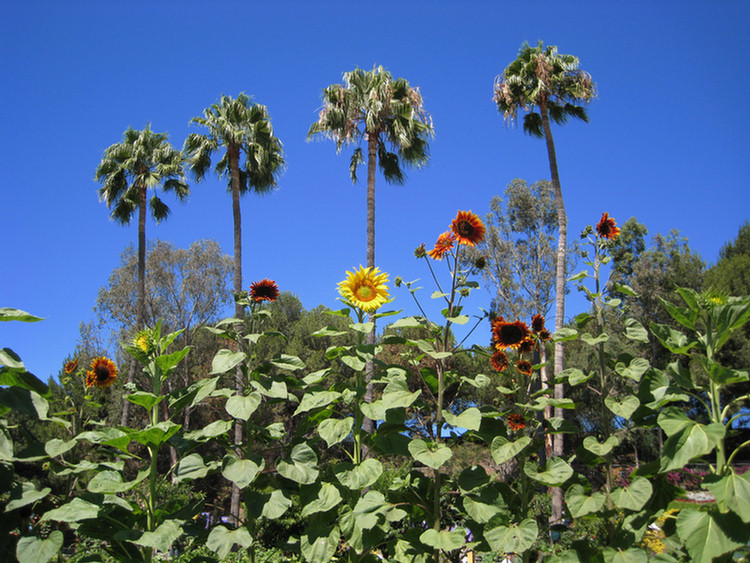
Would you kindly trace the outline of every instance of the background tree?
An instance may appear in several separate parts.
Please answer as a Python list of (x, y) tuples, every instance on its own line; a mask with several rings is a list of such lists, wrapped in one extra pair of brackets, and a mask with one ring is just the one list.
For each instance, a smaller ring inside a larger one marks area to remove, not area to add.
[[(212, 153), (223, 150), (224, 154), (214, 167), (217, 176), (228, 178), (228, 186), (232, 199), (234, 238), (234, 286), (235, 300), (242, 294), (242, 244), (240, 196), (250, 191), (259, 195), (265, 194), (276, 187), (278, 177), (285, 164), (281, 141), (275, 136), (266, 107), (252, 102), (246, 94), (240, 93), (236, 99), (223, 95), (218, 103), (205, 109), (202, 117), (195, 117), (190, 121), (208, 129), (208, 135), (191, 133), (185, 141), (184, 149), (188, 156), (189, 166), (198, 181), (202, 180), (211, 165)], [(232, 497), (232, 515), (239, 514), (239, 489), (234, 485)], [(244, 384), (241, 369), (238, 365), (236, 376), (236, 388), (241, 390)], [(235, 444), (242, 442), (242, 426), (235, 423)], [(243, 306), (235, 302), (235, 317), (244, 318)]]
[[(432, 119), (424, 109), (421, 95), (418, 89), (410, 86), (409, 82), (402, 78), (395, 79), (381, 65), (368, 72), (358, 68), (343, 75), (344, 84), (332, 84), (323, 90), (323, 105), (317, 121), (312, 124), (308, 132), (308, 138), (320, 135), (333, 139), (339, 152), (344, 145), (367, 143), (367, 240), (366, 253), (367, 267), (375, 267), (375, 190), (376, 168), (379, 164), (385, 180), (390, 183), (403, 184), (405, 180), (402, 165), (422, 167), (429, 161), (428, 139), (433, 133)], [(356, 147), (350, 161), (350, 173), (353, 183), (357, 181), (357, 167), (365, 161), (361, 145)], [(365, 400), (369, 402), (372, 398), (372, 388), (368, 381), (372, 375), (372, 365), (367, 370), (368, 387)], [(373, 346), (375, 337), (374, 330), (368, 337), (367, 343)], [(372, 424), (369, 419), (365, 421), (365, 430), (372, 431)]]
[[(541, 40), (536, 48), (524, 43), (517, 57), (495, 81), (494, 98), (498, 108), (507, 121), (514, 121), (519, 110), (525, 111), (523, 126), (526, 133), (539, 138), (544, 138), (546, 142), (552, 184), (557, 205), (558, 227), (558, 243), (557, 247), (555, 329), (558, 330), (564, 326), (564, 308), (566, 269), (567, 222), (557, 163), (556, 153), (550, 123), (564, 124), (571, 117), (588, 122), (587, 112), (580, 104), (588, 102), (595, 94), (595, 85), (590, 75), (579, 68), (579, 60), (576, 56), (559, 54), (555, 45), (544, 48)], [(563, 343), (558, 341), (555, 345), (554, 366), (556, 375), (563, 370)], [(562, 499), (556, 491), (552, 515), (553, 520), (559, 520), (562, 513)], [(562, 455), (563, 445), (563, 434), (556, 434), (554, 441), (554, 455)], [(563, 388), (561, 383), (555, 385), (555, 399), (563, 398)], [(563, 417), (563, 409), (555, 408), (555, 416)]]
[[(138, 210), (138, 275), (135, 330), (143, 329), (145, 312), (146, 210), (148, 204), (157, 223), (166, 218), (171, 210), (155, 193), (147, 204), (147, 191), (161, 186), (164, 191), (173, 191), (181, 201), (189, 195), (189, 188), (184, 179), (184, 161), (182, 153), (171, 146), (165, 133), (154, 133), (148, 124), (142, 132), (129, 127), (125, 132), (122, 141), (107, 148), (95, 174), (95, 179), (103, 184), (99, 191), (100, 197), (112, 211), (111, 215), (114, 220), (125, 225), (129, 224), (134, 214)], [(121, 424), (126, 425), (129, 409), (129, 402), (125, 401), (123, 405)], [(127, 382), (132, 381), (136, 364), (131, 362)]]

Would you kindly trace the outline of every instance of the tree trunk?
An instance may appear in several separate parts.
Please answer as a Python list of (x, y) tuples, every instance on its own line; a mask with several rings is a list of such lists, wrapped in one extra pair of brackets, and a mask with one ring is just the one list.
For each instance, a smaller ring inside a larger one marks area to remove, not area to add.
[[(144, 324), (145, 314), (145, 275), (146, 237), (145, 233), (146, 221), (147, 199), (147, 191), (146, 186), (139, 186), (138, 233), (138, 269), (135, 332), (142, 330)], [(121, 416), (121, 425), (126, 427), (129, 416), (129, 408), (130, 402), (124, 398)], [(136, 365), (137, 363), (135, 358), (130, 357), (127, 380), (128, 384), (132, 383), (135, 377)]]
[[(236, 300), (242, 290), (242, 257), (240, 195), (239, 146), (231, 144), (228, 147), (228, 154), (230, 162), (234, 234), (234, 292)], [(238, 486), (233, 482), (231, 491), (230, 508), (230, 519), (237, 526), (240, 521), (240, 491)], [(238, 454), (241, 450), (241, 445), (243, 438), (243, 431), (241, 422), (236, 420), (234, 426), (234, 444)], [(235, 389), (239, 394), (243, 391), (244, 378), (239, 364), (235, 374)], [(235, 318), (244, 319), (244, 307), (235, 301)], [(243, 330), (243, 323), (238, 323), (237, 330)]]
[[(539, 105), (547, 148), (552, 184), (557, 207), (558, 223), (558, 241), (556, 271), (556, 290), (555, 331), (561, 329), (564, 325), (565, 284), (566, 280), (566, 256), (567, 220), (558, 171), (555, 148), (547, 110), (546, 98), (542, 98)], [(552, 504), (551, 523), (558, 523), (562, 515), (562, 490), (555, 487), (552, 491)], [(563, 342), (556, 342), (554, 346), (554, 378), (564, 370)], [(558, 456), (563, 456), (563, 433), (554, 435), (553, 448), (553, 455)], [(565, 396), (562, 383), (556, 383), (554, 389), (554, 398), (561, 399)], [(555, 407), (553, 416), (562, 418), (564, 415), (562, 407)]]
[[(375, 188), (378, 134), (368, 133), (368, 158), (367, 191), (366, 201), (367, 205), (367, 250), (366, 255), (368, 268), (375, 267)], [(373, 385), (371, 381), (374, 373), (374, 362), (368, 361), (365, 368), (365, 376), (366, 388), (364, 402), (371, 403), (373, 399)], [(375, 340), (374, 316), (370, 313), (368, 321), (373, 322), (373, 330), (367, 334), (366, 343), (374, 346)], [(366, 416), (363, 421), (363, 430), (368, 433), (372, 433), (374, 429), (374, 422)]]

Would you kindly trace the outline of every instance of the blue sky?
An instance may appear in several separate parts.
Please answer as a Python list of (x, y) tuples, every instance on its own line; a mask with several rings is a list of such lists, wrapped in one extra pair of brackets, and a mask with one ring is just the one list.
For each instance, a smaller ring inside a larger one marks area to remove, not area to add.
[[(46, 318), (39, 324), (0, 324), (0, 346), (15, 349), (30, 370), (44, 379), (58, 373), (64, 358), (76, 348), (79, 322), (90, 320), (98, 289), (105, 285), (125, 246), (136, 241), (136, 224), (125, 228), (111, 221), (105, 204), (98, 201), (94, 172), (105, 148), (120, 140), (127, 126), (166, 131), (178, 149), (192, 128), (187, 123), (224, 94), (244, 92), (268, 108), (275, 131), (284, 144), (287, 167), (275, 194), (243, 199), (243, 267), (246, 284), (266, 276), (299, 296), (308, 309), (320, 304), (336, 307), (336, 285), (348, 270), (365, 261), (365, 188), (352, 185), (348, 175), (349, 150), (337, 155), (332, 141), (306, 142), (306, 134), (321, 105), (321, 90), (350, 70), (381, 65), (420, 88), (436, 129), (428, 168), (410, 171), (404, 187), (377, 181), (376, 263), (391, 275), (424, 280), (428, 300), (428, 271), (411, 253), (421, 241), (431, 245), (460, 209), (486, 214), (491, 199), (516, 177), (532, 182), (550, 176), (544, 143), (506, 127), (492, 100), (492, 84), (525, 41), (557, 45), (562, 53), (576, 54), (598, 85), (598, 97), (589, 106), (590, 124), (572, 123), (554, 130), (571, 239), (607, 210), (620, 224), (633, 215), (654, 233), (678, 229), (710, 265), (750, 214), (747, 184), (750, 172), (747, 30), (750, 23), (750, 1), (554, 2), (424, 1), (372, 2), (165, 2), (1, 1), (0, 159), (0, 306), (16, 307)], [(167, 239), (184, 248), (197, 239), (215, 238), (229, 255), (232, 251), (231, 203), (222, 183), (213, 177), (193, 187), (186, 206), (166, 197), (173, 213), (165, 223), (147, 225), (147, 237)], [(488, 308), (490, 293), (476, 293), (465, 305)], [(396, 307), (411, 311), (407, 292), (395, 289)], [(584, 302), (571, 298), (566, 313), (579, 313)]]

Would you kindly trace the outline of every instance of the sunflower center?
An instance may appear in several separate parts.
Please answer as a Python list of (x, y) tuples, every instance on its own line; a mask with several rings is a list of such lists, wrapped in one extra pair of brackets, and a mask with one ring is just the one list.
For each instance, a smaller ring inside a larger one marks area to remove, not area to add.
[(519, 343), (525, 336), (523, 331), (518, 327), (514, 325), (506, 325), (501, 328), (500, 333), (501, 340), (503, 344), (507, 345), (511, 345)]
[(110, 373), (109, 369), (105, 366), (97, 366), (94, 371), (98, 381), (106, 381), (110, 377)]
[(365, 283), (358, 286), (353, 293), (358, 300), (364, 302), (370, 301), (376, 297), (377, 293), (375, 287), (371, 284)]
[(468, 221), (463, 220), (458, 223), (457, 228), (458, 234), (463, 237), (470, 238), (473, 234), (475, 230), (474, 226)]

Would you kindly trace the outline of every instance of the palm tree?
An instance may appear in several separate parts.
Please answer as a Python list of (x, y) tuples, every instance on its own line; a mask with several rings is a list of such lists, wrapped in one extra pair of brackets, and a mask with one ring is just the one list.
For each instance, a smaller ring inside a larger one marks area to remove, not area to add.
[[(181, 201), (191, 193), (184, 179), (184, 159), (182, 153), (171, 146), (167, 139), (167, 133), (154, 133), (148, 124), (142, 132), (129, 127), (124, 133), (122, 141), (107, 148), (95, 174), (95, 179), (103, 184), (98, 192), (101, 200), (105, 201), (111, 210), (111, 217), (121, 224), (129, 224), (135, 211), (138, 210), (138, 275), (135, 331), (142, 330), (145, 317), (145, 267), (146, 237), (145, 233), (147, 205), (157, 223), (166, 218), (171, 210), (155, 193), (147, 204), (147, 193), (150, 188), (157, 189), (160, 185), (164, 191), (173, 191)], [(121, 424), (127, 424), (129, 402), (124, 401)], [(133, 382), (135, 363), (131, 362), (127, 382)]]
[[(402, 78), (395, 79), (380, 65), (369, 72), (358, 68), (343, 75), (344, 84), (333, 84), (323, 90), (323, 104), (318, 120), (310, 126), (308, 140), (319, 134), (334, 139), (338, 153), (345, 144), (360, 144), (365, 140), (367, 148), (367, 236), (366, 257), (367, 267), (375, 267), (375, 187), (376, 169), (379, 164), (386, 182), (402, 185), (405, 181), (402, 164), (420, 168), (428, 162), (429, 156), (427, 138), (433, 135), (432, 120), (423, 107), (422, 97), (418, 89), (410, 86), (409, 82)], [(357, 182), (357, 170), (359, 165), (365, 162), (362, 146), (356, 146), (350, 161), (350, 174), (353, 184)], [(365, 401), (370, 402), (372, 397), (372, 387), (369, 381), (372, 375), (372, 364), (366, 370), (368, 383)], [(368, 334), (368, 344), (374, 344), (374, 331)], [(365, 423), (365, 429), (371, 432), (372, 424), (368, 419)]]
[[(228, 188), (232, 198), (234, 234), (234, 293), (237, 298), (242, 292), (242, 249), (240, 196), (250, 191), (260, 195), (268, 193), (276, 187), (277, 179), (285, 164), (281, 141), (274, 136), (270, 119), (265, 106), (253, 103), (246, 94), (240, 93), (236, 99), (223, 95), (218, 103), (205, 109), (202, 117), (195, 117), (191, 121), (207, 128), (208, 135), (192, 133), (187, 137), (184, 146), (190, 168), (199, 182), (211, 165), (211, 155), (223, 147), (224, 153), (214, 169), (218, 177), (228, 177)], [(230, 514), (235, 518), (239, 515), (239, 488), (234, 484), (232, 490)], [(242, 442), (242, 427), (238, 420), (234, 428), (235, 445)], [(235, 378), (236, 390), (241, 390), (244, 383), (241, 369), (238, 365)], [(244, 318), (244, 307), (235, 302), (235, 316), (239, 319)], [(244, 161), (240, 158), (244, 152)]]
[[(563, 125), (571, 117), (587, 122), (588, 118), (585, 108), (581, 104), (587, 102), (595, 96), (595, 86), (590, 75), (579, 68), (579, 60), (576, 56), (559, 54), (555, 45), (544, 48), (541, 40), (536, 48), (525, 43), (520, 50), (518, 56), (494, 82), (494, 99), (499, 110), (509, 122), (515, 121), (519, 109), (524, 111), (523, 128), (525, 133), (540, 138), (544, 138), (546, 142), (552, 185), (557, 208), (558, 224), (558, 240), (556, 270), (556, 294), (555, 323), (556, 331), (563, 327), (566, 268), (567, 221), (559, 176), (554, 142), (549, 120)], [(554, 372), (558, 375), (563, 369), (563, 342), (556, 342), (554, 354)], [(562, 434), (556, 434), (553, 450), (554, 455), (562, 455), (563, 443)], [(561, 513), (561, 496), (559, 508), (553, 501), (553, 520), (558, 520)], [(555, 384), (555, 398), (563, 398), (563, 384)], [(555, 416), (563, 417), (562, 409), (555, 408)]]

